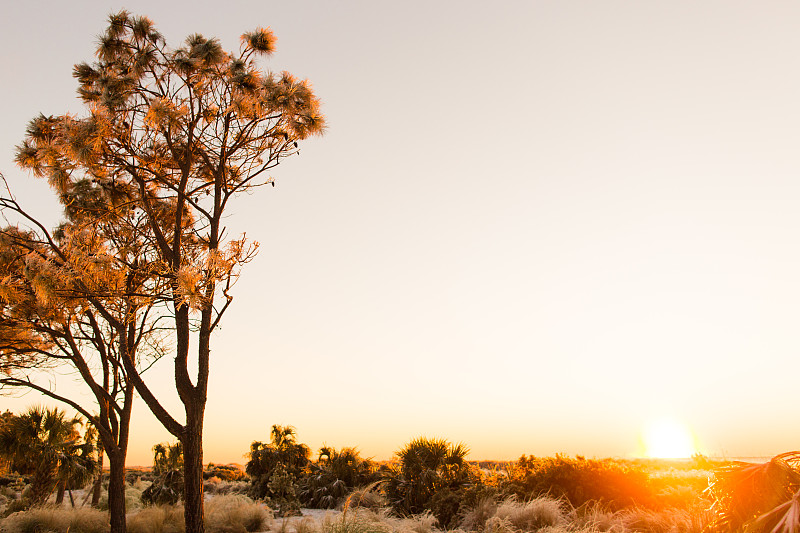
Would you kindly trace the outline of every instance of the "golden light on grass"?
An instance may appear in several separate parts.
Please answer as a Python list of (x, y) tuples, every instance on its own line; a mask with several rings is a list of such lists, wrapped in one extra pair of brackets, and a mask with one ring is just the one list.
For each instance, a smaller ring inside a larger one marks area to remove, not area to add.
[(644, 428), (643, 435), (644, 449), (646, 456), (653, 458), (688, 458), (697, 452), (694, 436), (686, 425), (672, 419), (662, 418), (651, 422)]

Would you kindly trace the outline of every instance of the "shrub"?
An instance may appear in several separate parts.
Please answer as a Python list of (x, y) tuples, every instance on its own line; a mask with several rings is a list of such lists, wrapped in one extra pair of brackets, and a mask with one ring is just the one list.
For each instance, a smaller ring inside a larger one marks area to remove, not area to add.
[(302, 502), (310, 508), (331, 509), (342, 504), (349, 493), (359, 486), (367, 485), (379, 479), (374, 462), (361, 458), (356, 448), (344, 448), (338, 451), (332, 448), (324, 447), (320, 449), (318, 461), (314, 463), (310, 463), (304, 476), (300, 481), (300, 497)]
[(298, 497), (298, 481), (309, 462), (310, 449), (305, 444), (297, 443), (294, 427), (273, 425), (271, 432), (271, 442), (266, 444), (255, 440), (252, 444), (245, 470), (251, 481), (251, 496), (257, 499), (263, 499), (281, 515), (296, 514), (300, 504)]
[(210, 462), (204, 471), (203, 476), (204, 480), (209, 480), (212, 478), (217, 478), (222, 481), (241, 481), (247, 479), (247, 475), (238, 465), (216, 465)]
[(40, 507), (25, 511), (17, 512), (4, 519), (1, 524), (3, 533), (37, 533), (41, 532), (64, 533), (108, 533), (110, 526), (107, 513), (99, 510), (87, 507), (78, 508)]
[(578, 455), (575, 459), (560, 455), (545, 458), (528, 457), (523, 455), (518, 461), (508, 467), (509, 475), (504, 491), (510, 495), (514, 495), (524, 500), (547, 494), (556, 497), (563, 497), (576, 508), (590, 501), (601, 501), (615, 509), (636, 505), (650, 507), (657, 503), (650, 485), (647, 471), (628, 464), (610, 459), (602, 460), (588, 460)]
[(153, 472), (154, 478), (150, 486), (143, 490), (141, 500), (144, 505), (175, 505), (183, 496), (184, 487), (183, 470), (183, 455), (182, 444), (179, 442), (174, 444), (162, 443), (154, 445), (152, 449), (154, 453), (153, 464)]
[(183, 496), (184, 483), (182, 470), (171, 470), (161, 475), (148, 487), (141, 493), (141, 500), (144, 505), (175, 505)]
[(460, 497), (464, 489), (478, 480), (477, 474), (465, 460), (468, 450), (463, 444), (451, 445), (448, 441), (441, 439), (418, 438), (410, 442), (396, 454), (396, 460), (389, 472), (384, 489), (390, 504), (396, 512), (402, 515), (418, 514), (427, 510), (432, 511), (442, 526), (447, 527), (454, 521), (459, 508)]

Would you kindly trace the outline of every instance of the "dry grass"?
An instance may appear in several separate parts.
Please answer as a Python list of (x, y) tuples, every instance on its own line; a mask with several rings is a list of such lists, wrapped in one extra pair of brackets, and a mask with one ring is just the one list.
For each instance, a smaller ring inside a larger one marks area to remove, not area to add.
[[(263, 506), (243, 496), (232, 495), (214, 497), (206, 503), (204, 509), (206, 532), (211, 533), (252, 533), (268, 530), (272, 520), (270, 512)], [(183, 509), (181, 505), (170, 505), (147, 507), (128, 517), (128, 533), (183, 533), (184, 529)]]
[(128, 516), (127, 521), (128, 533), (182, 533), (185, 531), (184, 524), (183, 507), (178, 505), (165, 505), (161, 506), (156, 506), (146, 507), (134, 514)]
[(250, 483), (246, 481), (226, 481), (212, 477), (204, 482), (204, 492), (207, 494), (221, 495), (234, 494), (246, 494), (250, 487)]
[(640, 508), (631, 508), (620, 511), (612, 511), (597, 503), (593, 503), (573, 510), (568, 514), (568, 522), (571, 527), (577, 530), (598, 531), (618, 533), (641, 531), (657, 533), (701, 533), (709, 523), (710, 519), (709, 513), (699, 508), (693, 509), (674, 509), (652, 510)]
[(497, 510), (497, 504), (492, 497), (486, 497), (479, 500), (475, 506), (464, 514), (459, 528), (468, 531), (479, 531), (484, 529), (487, 521), (494, 516)]
[(378, 510), (388, 505), (386, 499), (377, 489), (379, 483), (375, 482), (365, 487), (355, 489), (347, 498), (344, 505), (345, 508), (352, 508), (361, 507), (373, 510)]
[(526, 532), (540, 531), (544, 528), (563, 526), (566, 522), (565, 504), (560, 500), (544, 496), (525, 502), (521, 502), (512, 497), (498, 504), (490, 498), (481, 499), (474, 508), (463, 516), (461, 528), (467, 531), (483, 531), (497, 533)]
[(321, 529), (323, 533), (433, 533), (438, 531), (435, 526), (437, 520), (430, 513), (426, 513), (404, 518), (393, 517), (388, 508), (377, 511), (363, 508), (355, 508), (346, 510), (339, 516), (327, 515), (323, 520)]
[[(141, 499), (142, 492), (150, 485), (150, 482), (138, 480), (136, 480), (133, 485), (126, 484), (125, 489), (125, 498), (126, 512), (130, 513), (142, 508), (143, 506)], [(101, 510), (108, 510), (108, 495), (107, 490), (103, 490), (98, 505)]]
[(562, 501), (545, 496), (533, 499), (527, 502), (519, 502), (514, 499), (507, 499), (498, 506), (495, 513), (495, 517), (507, 522), (518, 531), (537, 531), (546, 527), (559, 526), (565, 522), (565, 517)]
[(0, 522), (0, 530), (4, 533), (40, 533), (44, 532), (61, 533), (107, 533), (110, 527), (107, 513), (99, 510), (86, 507), (71, 509), (59, 507), (42, 507), (12, 514)]
[(210, 533), (253, 533), (266, 530), (273, 518), (270, 512), (265, 507), (242, 495), (221, 495), (209, 500), (205, 505), (206, 530)]

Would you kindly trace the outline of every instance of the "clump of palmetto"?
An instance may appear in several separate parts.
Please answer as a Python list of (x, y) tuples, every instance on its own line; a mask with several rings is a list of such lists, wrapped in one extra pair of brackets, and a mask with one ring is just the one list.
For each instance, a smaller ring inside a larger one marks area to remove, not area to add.
[(152, 484), (143, 491), (141, 496), (142, 502), (146, 505), (158, 505), (167, 504), (172, 505), (176, 503), (182, 498), (184, 489), (183, 468), (183, 451), (182, 446), (180, 442), (173, 444), (161, 443), (153, 447), (154, 456), (153, 471), (155, 478)]
[(31, 476), (31, 488), (26, 493), (19, 507), (37, 506), (45, 503), (52, 492), (57, 489), (56, 503), (62, 503), (65, 490), (70, 491), (70, 498), (72, 502), (71, 488), (80, 487), (91, 478), (96, 468), (95, 449), (91, 438), (82, 438), (78, 429), (82, 423), (78, 417), (68, 418), (64, 412), (57, 409), (46, 409), (42, 407), (32, 407), (22, 414), (9, 417), (0, 427), (0, 454), (9, 461), (12, 469), (20, 473)]
[(397, 460), (390, 468), (384, 488), (386, 496), (395, 512), (402, 516), (418, 514), (428, 511), (432, 512), (442, 526), (449, 527), (457, 517), (461, 504), (464, 490), (475, 485), (479, 478), (473, 467), (465, 460), (469, 449), (462, 444), (453, 445), (443, 439), (416, 438), (396, 453)]
[(375, 465), (371, 460), (363, 459), (355, 448), (343, 448), (339, 450), (324, 446), (320, 450), (317, 462), (309, 464), (306, 472), (300, 483), (300, 496), (303, 504), (311, 508), (330, 509), (340, 506), (351, 492), (358, 487), (370, 484), (380, 479)]
[(263, 499), (280, 517), (300, 514), (299, 486), (298, 482), (309, 462), (310, 449), (304, 444), (296, 442), (295, 427), (288, 426), (273, 425), (271, 431), (271, 443), (265, 443), (257, 441), (252, 443), (245, 470), (251, 481), (251, 496), (256, 499)]
[(712, 508), (714, 518), (708, 530), (721, 532), (734, 531), (792, 533), (800, 531), (800, 452), (794, 451), (775, 456), (768, 462), (760, 464), (737, 463), (715, 470), (710, 481), (708, 490), (714, 501)]

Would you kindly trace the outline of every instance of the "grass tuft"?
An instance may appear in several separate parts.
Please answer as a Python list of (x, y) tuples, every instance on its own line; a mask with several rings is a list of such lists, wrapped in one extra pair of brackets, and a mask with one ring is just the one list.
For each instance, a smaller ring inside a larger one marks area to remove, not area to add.
[(127, 516), (127, 527), (128, 533), (183, 533), (185, 529), (183, 510), (182, 506), (176, 505), (164, 505), (160, 506), (149, 506), (142, 509), (135, 514)]
[(206, 531), (210, 533), (252, 533), (265, 530), (267, 525), (272, 522), (272, 515), (265, 507), (242, 495), (221, 495), (208, 500), (205, 505)]
[(108, 533), (110, 526), (107, 513), (89, 507), (71, 509), (56, 507), (42, 507), (15, 513), (6, 518), (2, 521), (1, 528), (3, 533), (41, 533), (45, 532), (60, 533)]

